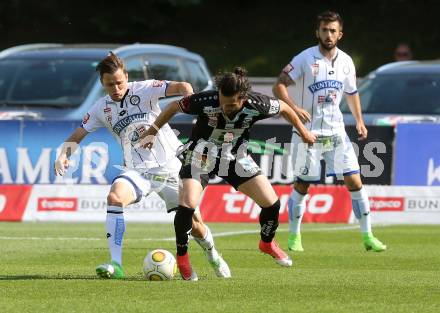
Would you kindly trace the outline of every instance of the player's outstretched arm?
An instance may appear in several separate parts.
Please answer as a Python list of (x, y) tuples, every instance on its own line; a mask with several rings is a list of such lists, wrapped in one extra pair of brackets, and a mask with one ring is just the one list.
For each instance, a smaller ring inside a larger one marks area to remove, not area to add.
[(54, 164), (55, 175), (63, 176), (68, 168), (69, 166), (69, 157), (75, 152), (78, 147), (80, 143), (88, 133), (84, 128), (78, 127), (69, 137), (63, 144), (62, 147), (61, 152)]
[(293, 81), (285, 72), (281, 72), (277, 79), (277, 80), (272, 89), (272, 91), (275, 97), (283, 101), (289, 105), (296, 113), (303, 123), (309, 122), (311, 121), (311, 117), (310, 113), (303, 109), (298, 106), (289, 96), (287, 87), (295, 83)]
[(144, 134), (140, 140), (141, 146), (144, 148), (152, 149), (151, 148), (154, 142), (154, 138), (159, 130), (176, 114), (181, 111), (178, 101), (171, 101), (159, 115), (155, 121)]
[(356, 128), (359, 136), (358, 140), (363, 140), (367, 138), (368, 134), (368, 130), (365, 126), (362, 115), (359, 93), (356, 93), (351, 95), (346, 93), (346, 97), (348, 105), (356, 121)]
[(168, 86), (166, 92), (166, 96), (173, 96), (177, 95), (188, 96), (194, 93), (193, 88), (191, 84), (186, 82), (181, 82), (171, 81)]
[(298, 116), (288, 104), (281, 100), (279, 100), (280, 104), (280, 115), (286, 120), (290, 123), (296, 128), (303, 139), (303, 141), (307, 143), (312, 144), (316, 141), (316, 136), (306, 129), (304, 125), (301, 121)]

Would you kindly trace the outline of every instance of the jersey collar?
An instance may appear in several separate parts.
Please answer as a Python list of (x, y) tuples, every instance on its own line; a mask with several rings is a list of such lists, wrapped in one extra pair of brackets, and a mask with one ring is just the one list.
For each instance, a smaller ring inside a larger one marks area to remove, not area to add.
[(339, 50), (336, 46), (336, 51), (335, 55), (332, 60), (330, 60), (323, 55), (320, 51), (319, 49), (319, 45), (315, 46), (314, 56), (317, 58), (324, 60), (324, 61), (332, 64), (332, 67), (338, 57), (339, 53)]

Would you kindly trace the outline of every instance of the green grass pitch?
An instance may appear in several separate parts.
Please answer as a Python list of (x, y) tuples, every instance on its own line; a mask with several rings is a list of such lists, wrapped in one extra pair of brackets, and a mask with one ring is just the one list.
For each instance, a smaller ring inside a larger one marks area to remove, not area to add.
[[(103, 224), (19, 223), (0, 223), (0, 312), (215, 312), (434, 312), (440, 312), (440, 226), (384, 226), (375, 228), (375, 235), (388, 245), (388, 251), (382, 253), (366, 252), (361, 244), (360, 235), (357, 226), (337, 225), (315, 225), (307, 224), (303, 226), (303, 244), (306, 252), (291, 254), (295, 264), (290, 268), (281, 268), (268, 256), (258, 252), (258, 226), (254, 224), (210, 224), (214, 234), (224, 234), (215, 238), (217, 247), (231, 267), (233, 278), (226, 280), (217, 278), (205, 259), (201, 250), (193, 240), (190, 247), (192, 263), (199, 276), (199, 282), (185, 282), (179, 278), (166, 282), (149, 282), (144, 280), (142, 274), (142, 261), (148, 250), (164, 247), (174, 253), (173, 229), (171, 224), (128, 224), (124, 240), (123, 263), (127, 278), (123, 280), (103, 280), (95, 277), (95, 266), (109, 260)], [(280, 246), (287, 248), (287, 226), (283, 223), (277, 236)]]

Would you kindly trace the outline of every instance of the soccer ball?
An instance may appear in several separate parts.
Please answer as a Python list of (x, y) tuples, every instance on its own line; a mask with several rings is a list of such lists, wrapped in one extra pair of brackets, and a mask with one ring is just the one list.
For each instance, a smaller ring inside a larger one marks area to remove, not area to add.
[(171, 280), (174, 276), (177, 271), (177, 266), (176, 261), (172, 253), (166, 250), (162, 249), (157, 249), (149, 252), (146, 256), (143, 263), (143, 271), (147, 280), (154, 281), (158, 281)]

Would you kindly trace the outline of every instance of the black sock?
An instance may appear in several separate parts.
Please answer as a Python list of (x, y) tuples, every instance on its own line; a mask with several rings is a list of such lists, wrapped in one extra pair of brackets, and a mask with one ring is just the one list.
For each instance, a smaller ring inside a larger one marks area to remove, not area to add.
[(174, 225), (176, 237), (176, 241), (177, 253), (180, 256), (185, 255), (187, 252), (189, 241), (189, 235), (191, 231), (192, 227), (192, 217), (195, 210), (194, 209), (178, 205), (180, 206), (176, 209), (176, 214), (174, 220)]
[(267, 242), (271, 242), (274, 237), (279, 224), (278, 221), (280, 207), (280, 203), (279, 198), (271, 207), (262, 208), (259, 218), (260, 226), (261, 224), (261, 229), (260, 234), (262, 241)]

